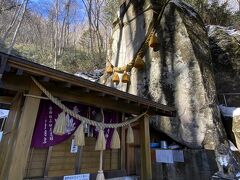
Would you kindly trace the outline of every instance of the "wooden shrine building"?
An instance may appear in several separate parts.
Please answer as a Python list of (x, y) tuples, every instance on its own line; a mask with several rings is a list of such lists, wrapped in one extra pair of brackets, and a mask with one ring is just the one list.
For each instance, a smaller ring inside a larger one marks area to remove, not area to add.
[[(38, 179), (61, 179), (66, 175), (86, 173), (90, 173), (92, 180), (98, 169), (99, 159), (99, 152), (94, 150), (94, 145), (97, 138), (91, 137), (85, 138), (86, 145), (75, 154), (70, 153), (71, 138), (55, 146), (47, 148), (32, 148), (31, 143), (41, 98), (47, 99), (40, 89), (33, 83), (31, 76), (36, 79), (57, 98), (62, 101), (78, 103), (82, 104), (110, 110), (117, 112), (121, 120), (122, 113), (138, 115), (146, 111), (150, 115), (174, 116), (175, 112), (173, 108), (105, 86), (82, 78), (40, 65), (22, 58), (2, 53), (0, 53), (0, 108), (6, 109), (10, 110), (7, 120), (4, 125), (3, 130), (3, 137), (0, 143), (0, 180), (7, 180)], [(117, 150), (108, 150), (104, 151), (104, 156), (103, 169), (105, 174), (105, 178), (114, 177), (118, 177), (122, 172), (126, 172), (126, 175), (134, 174), (133, 170), (135, 165), (134, 157), (134, 147), (137, 146), (141, 148), (141, 170), (140, 175), (143, 180), (151, 179), (152, 175), (150, 145), (149, 116), (145, 116), (134, 124), (134, 133), (136, 141), (134, 145), (129, 145), (125, 143), (126, 135), (126, 128), (120, 129), (121, 149)]]

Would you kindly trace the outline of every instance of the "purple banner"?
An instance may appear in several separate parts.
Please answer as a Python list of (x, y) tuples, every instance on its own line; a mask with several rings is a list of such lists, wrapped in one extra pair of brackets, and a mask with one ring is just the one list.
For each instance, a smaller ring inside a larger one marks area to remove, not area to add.
[[(55, 120), (56, 120), (58, 116), (62, 111), (60, 108), (50, 101), (46, 100), (41, 100), (37, 117), (31, 145), (36, 148), (46, 148), (50, 146), (53, 146), (62, 142), (68, 139), (75, 131), (79, 125), (80, 121), (66, 114), (66, 118), (67, 124), (65, 134), (61, 136), (53, 134), (53, 129), (55, 124)], [(98, 121), (102, 121), (100, 109), (83, 105), (72, 103), (67, 102), (63, 102), (68, 108), (81, 115), (90, 119)], [(104, 121), (106, 123), (117, 123), (118, 121), (116, 112), (106, 111), (104, 113), (105, 118)], [(106, 146), (109, 150), (113, 131), (113, 129), (104, 129), (107, 144)], [(98, 133), (98, 129), (90, 126), (87, 127), (88, 131), (86, 136), (92, 136), (97, 137)]]

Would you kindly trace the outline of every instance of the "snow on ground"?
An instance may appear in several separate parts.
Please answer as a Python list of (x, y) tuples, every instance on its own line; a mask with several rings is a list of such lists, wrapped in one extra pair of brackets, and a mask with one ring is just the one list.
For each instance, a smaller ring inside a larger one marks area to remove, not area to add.
[(232, 117), (239, 116), (240, 114), (240, 108), (234, 107), (228, 107), (223, 105), (219, 105), (220, 110), (223, 116), (228, 117)]
[(0, 118), (4, 118), (8, 116), (9, 111), (8, 110), (0, 109)]
[(235, 29), (232, 27), (227, 27), (215, 25), (208, 25), (207, 27), (209, 36), (211, 36), (217, 28), (218, 29), (225, 31), (228, 35), (235, 37), (240, 43), (240, 30)]

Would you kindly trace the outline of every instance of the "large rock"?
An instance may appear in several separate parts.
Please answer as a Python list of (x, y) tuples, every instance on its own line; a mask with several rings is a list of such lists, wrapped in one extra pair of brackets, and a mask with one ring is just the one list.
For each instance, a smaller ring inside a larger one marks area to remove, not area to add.
[[(196, 12), (188, 5), (180, 1), (175, 1), (171, 0), (164, 10), (162, 19), (157, 24), (157, 34), (160, 44), (156, 53), (152, 49), (148, 49), (144, 57), (145, 63), (144, 71), (133, 68), (131, 72), (131, 83), (128, 87), (124, 84), (119, 84), (116, 88), (130, 93), (136, 95), (148, 98), (154, 101), (177, 108), (177, 118), (170, 118), (161, 116), (152, 118), (152, 126), (168, 135), (177, 141), (191, 148), (199, 148), (214, 149), (219, 143), (225, 139), (225, 134), (221, 122), (219, 112), (217, 108), (215, 84), (212, 69), (211, 55), (209, 49), (208, 36), (204, 24)], [(121, 16), (119, 22), (115, 24), (113, 35), (112, 46), (110, 53), (111, 63), (115, 66), (123, 66), (130, 62), (140, 47), (144, 40), (151, 22), (156, 15), (154, 17), (154, 12), (160, 12), (163, 4), (153, 5), (147, 1), (140, 4), (136, 2), (130, 2), (121, 7)], [(105, 75), (101, 80), (106, 84), (110, 86), (114, 86), (111, 81), (111, 77)], [(153, 10), (151, 7), (161, 7)]]
[(237, 94), (227, 94), (224, 101), (223, 95), (220, 93), (240, 93), (240, 75), (239, 77), (240, 69), (240, 31), (238, 30), (232, 29), (228, 27), (214, 26), (208, 26), (208, 32), (211, 52), (213, 61), (215, 77), (216, 86), (219, 94), (220, 94), (219, 98), (220, 102), (224, 104), (227, 103), (228, 106), (233, 106), (240, 107), (240, 96), (237, 96)]

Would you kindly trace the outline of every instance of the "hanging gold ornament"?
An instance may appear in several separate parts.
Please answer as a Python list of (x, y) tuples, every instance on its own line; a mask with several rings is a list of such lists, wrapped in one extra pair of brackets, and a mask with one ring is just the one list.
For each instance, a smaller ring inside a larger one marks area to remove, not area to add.
[(106, 71), (108, 74), (112, 74), (113, 72), (113, 67), (114, 66), (111, 65), (107, 66)]
[(118, 74), (119, 73), (114, 72), (112, 79), (113, 82), (118, 84), (120, 80)]
[(133, 67), (133, 63), (131, 61), (130, 63), (126, 65), (126, 71), (129, 72), (130, 72)]
[(152, 34), (149, 41), (149, 46), (152, 48), (156, 48), (158, 45), (159, 44), (158, 39), (155, 34)]
[(140, 69), (144, 68), (144, 64), (145, 64), (142, 58), (138, 55), (136, 59), (135, 58), (134, 66), (135, 68)]
[(127, 72), (124, 72), (123, 76), (122, 77), (122, 83), (129, 83), (130, 81), (130, 76), (131, 75), (127, 74)]
[(119, 73), (124, 73), (125, 70), (126, 72), (126, 66), (121, 66), (123, 67), (114, 67), (113, 71)]

